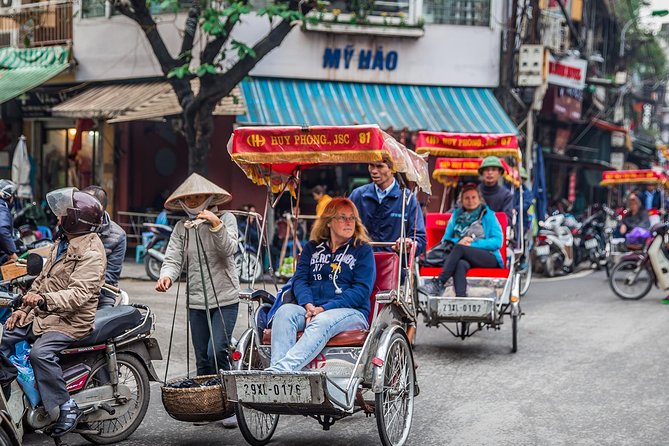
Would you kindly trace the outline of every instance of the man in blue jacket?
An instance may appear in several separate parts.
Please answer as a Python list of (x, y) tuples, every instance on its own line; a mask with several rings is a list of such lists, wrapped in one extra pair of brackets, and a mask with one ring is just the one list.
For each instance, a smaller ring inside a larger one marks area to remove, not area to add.
[(13, 235), (13, 218), (11, 212), (11, 208), (17, 188), (16, 184), (9, 180), (3, 179), (0, 182), (0, 256), (7, 256), (7, 260), (15, 261), (18, 257)]
[[(108, 213), (104, 211), (102, 226), (99, 235), (104, 247), (107, 258), (107, 268), (105, 274), (105, 283), (115, 286), (117, 286), (119, 281), (127, 246), (127, 236), (124, 230), (116, 222), (112, 221)], [(107, 207), (108, 201), (107, 193), (102, 187), (93, 185), (85, 188), (82, 191), (96, 198), (102, 205), (104, 210)], [(114, 307), (116, 296), (102, 287), (99, 298), (98, 309), (109, 307)]]
[[(394, 249), (398, 251), (401, 243), (402, 193), (388, 162), (378, 162), (367, 165), (373, 183), (355, 188), (349, 198), (354, 202), (358, 210), (362, 221), (373, 241), (382, 242), (396, 241)], [(413, 240), (415, 234), (417, 245), (416, 256), (425, 250), (426, 242), (425, 224), (421, 208), (415, 196), (405, 189), (404, 195), (410, 197), (404, 213), (406, 239)], [(376, 248), (378, 250), (388, 250), (390, 249)]]

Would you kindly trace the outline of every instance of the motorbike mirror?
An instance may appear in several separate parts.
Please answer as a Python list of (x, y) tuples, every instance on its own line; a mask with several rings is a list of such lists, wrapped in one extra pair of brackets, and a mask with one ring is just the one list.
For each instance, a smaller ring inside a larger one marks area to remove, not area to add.
[(27, 256), (27, 273), (32, 276), (36, 276), (40, 274), (43, 268), (43, 257), (36, 253), (32, 253)]

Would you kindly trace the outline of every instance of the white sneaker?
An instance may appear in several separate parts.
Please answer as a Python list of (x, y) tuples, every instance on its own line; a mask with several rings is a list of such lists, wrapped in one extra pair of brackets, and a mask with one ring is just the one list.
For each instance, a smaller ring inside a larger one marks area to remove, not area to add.
[(236, 415), (232, 415), (231, 417), (226, 418), (222, 420), (222, 424), (224, 428), (229, 429), (233, 429), (238, 427), (238, 423), (237, 420)]

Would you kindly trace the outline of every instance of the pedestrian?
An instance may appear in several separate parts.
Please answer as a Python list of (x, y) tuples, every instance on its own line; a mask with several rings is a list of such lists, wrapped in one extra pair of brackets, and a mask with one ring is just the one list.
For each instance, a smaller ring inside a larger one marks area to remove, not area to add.
[[(272, 328), (271, 371), (299, 371), (313, 360), (323, 349), (330, 338), (344, 331), (369, 329), (368, 318), (370, 310), (370, 298), (376, 274), (373, 251), (368, 243), (369, 239), (354, 204), (346, 198), (335, 198), (329, 203), (313, 226), (310, 238), (303, 251), (292, 280), (292, 288), (297, 304), (287, 303), (282, 304), (274, 315)], [(297, 334), (300, 330), (304, 334), (297, 340)]]
[[(112, 220), (106, 210), (108, 203), (108, 197), (106, 191), (100, 186), (93, 185), (85, 188), (81, 191), (93, 196), (99, 201), (105, 210), (103, 217), (103, 221), (101, 230), (98, 234), (104, 246), (107, 260), (107, 266), (105, 274), (105, 282), (117, 288), (122, 270), (126, 252), (127, 244), (127, 235), (121, 226)], [(116, 297), (112, 292), (104, 288), (101, 291), (98, 305), (98, 309), (112, 307), (115, 305)]]
[(480, 190), (475, 183), (468, 183), (463, 187), (460, 198), (461, 207), (454, 212), (448, 223), (442, 242), (448, 241), (452, 243), (452, 250), (446, 257), (440, 275), (422, 287), (423, 291), (430, 295), (442, 296), (447, 280), (453, 277), (456, 297), (466, 297), (467, 282), (466, 277), (467, 271), (471, 268), (503, 268), (500, 250), (503, 244), (503, 236), (502, 229), (493, 211), (485, 204)]
[[(238, 231), (236, 219), (232, 213), (220, 210), (219, 206), (229, 202), (232, 198), (228, 192), (198, 174), (194, 173), (176, 189), (166, 201), (164, 207), (169, 210), (186, 212), (187, 218), (177, 222), (168, 244), (156, 289), (159, 293), (167, 291), (180, 276), (182, 265), (187, 268), (188, 316), (196, 361), (196, 368), (198, 376), (218, 374), (218, 369), (231, 370), (229, 350), (238, 312), (239, 280), (234, 256), (238, 248)], [(236, 416), (223, 420), (224, 427), (237, 427)]]
[(480, 187), (483, 199), (488, 207), (494, 212), (504, 212), (507, 216), (509, 226), (513, 224), (513, 194), (507, 189), (500, 185), (500, 180), (505, 171), (500, 159), (495, 156), (488, 156), (483, 161), (478, 170), (482, 180)]
[[(415, 195), (406, 189), (402, 191), (392, 172), (390, 160), (367, 164), (372, 182), (354, 189), (349, 197), (357, 207), (360, 217), (372, 240), (379, 242), (396, 242), (394, 248), (399, 252), (401, 240), (401, 224), (403, 219), (405, 224), (405, 242), (410, 243), (414, 236), (417, 243), (416, 256), (424, 251), (426, 243), (425, 224), (421, 208)], [(402, 195), (409, 198), (403, 214)], [(389, 250), (386, 248), (378, 248), (378, 250)]]
[(639, 194), (638, 197), (641, 201), (641, 203), (646, 210), (655, 209), (660, 209), (662, 203), (661, 192), (657, 189), (655, 184), (647, 184), (646, 189)]
[(326, 190), (324, 186), (320, 185), (316, 185), (312, 190), (312, 196), (317, 203), (316, 208), (316, 217), (320, 216), (327, 205), (333, 198), (325, 192)]

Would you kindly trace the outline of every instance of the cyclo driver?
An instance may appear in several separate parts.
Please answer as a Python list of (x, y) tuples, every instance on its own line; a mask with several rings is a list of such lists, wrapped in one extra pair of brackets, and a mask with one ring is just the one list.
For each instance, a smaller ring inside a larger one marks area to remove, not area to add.
[(105, 250), (97, 233), (102, 223), (103, 207), (95, 197), (72, 188), (64, 188), (50, 192), (46, 198), (53, 213), (59, 217), (60, 235), (49, 256), (42, 271), (24, 297), (22, 306), (14, 312), (5, 324), (5, 329), (0, 346), (0, 352), (7, 357), (14, 353), (14, 346), (23, 339), (33, 344), (30, 357), (38, 388), (45, 410), (49, 412), (58, 407), (61, 413), (53, 428), (51, 435), (58, 438), (74, 429), (83, 413), (69, 395), (57, 357), (58, 353), (77, 340), (83, 338), (92, 331), (101, 287), (104, 283), (106, 264)]

